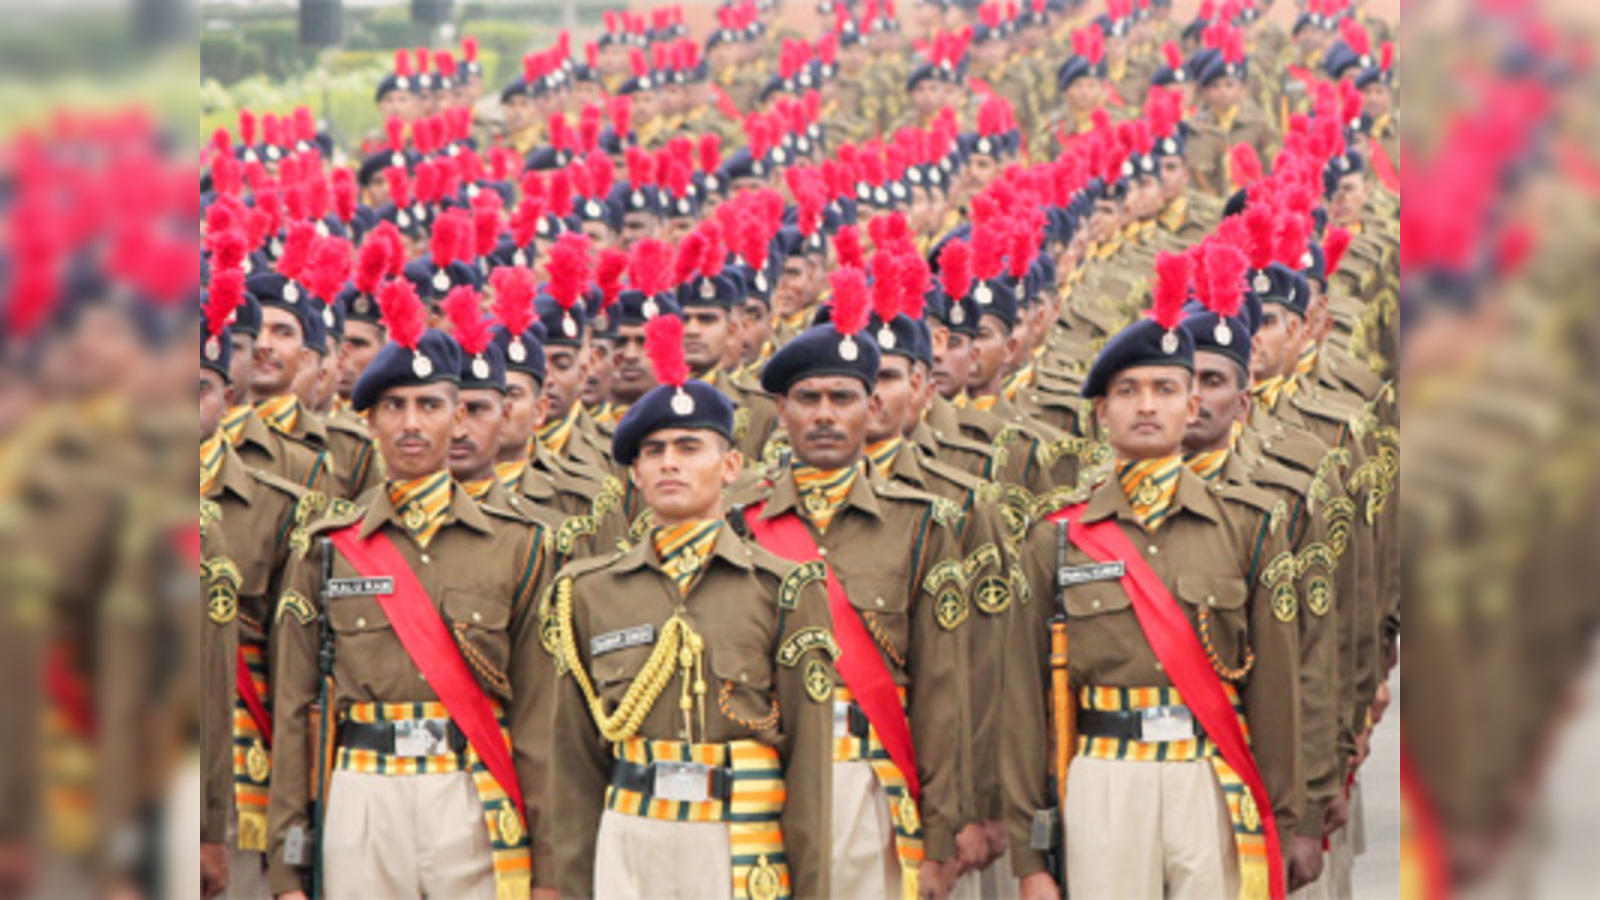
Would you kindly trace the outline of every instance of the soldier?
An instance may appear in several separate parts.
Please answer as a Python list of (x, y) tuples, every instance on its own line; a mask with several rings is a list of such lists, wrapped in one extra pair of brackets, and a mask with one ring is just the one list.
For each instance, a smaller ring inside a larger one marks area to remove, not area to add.
[(598, 340), (608, 345), (613, 374), (604, 415), (595, 416), (603, 434), (613, 430), (629, 407), (655, 385), (655, 376), (643, 353), (643, 328), (649, 319), (661, 314), (678, 315), (679, 311), (669, 294), (659, 294), (630, 288), (621, 292), (616, 303), (607, 310), (608, 329)]
[(326, 498), (267, 472), (247, 467), (220, 427), (221, 417), (235, 390), (230, 375), (232, 345), (225, 324), (229, 312), (217, 291), (206, 309), (208, 328), (202, 340), (200, 359), (200, 489), (203, 530), (210, 529), (230, 552), (224, 561), (208, 563), (208, 573), (225, 582), (233, 604), (225, 610), (208, 607), (214, 625), (225, 626), (225, 662), (226, 714), (221, 738), (227, 749), (227, 785), (224, 822), (231, 897), (264, 897), (270, 893), (265, 880), (266, 810), (272, 754), (269, 627), (293, 532), (326, 506)]
[[(326, 455), (289, 439), (279, 431), (270, 428), (251, 402), (258, 365), (256, 349), (262, 327), (262, 305), (248, 290), (249, 279), (244, 300), (234, 311), (235, 322), (230, 328), (231, 357), (229, 382), (233, 387), (233, 398), (219, 425), (248, 467), (270, 472), (308, 489), (321, 490), (332, 480)], [(296, 373), (302, 358), (299, 354), (284, 353), (275, 355), (280, 365), (294, 364)], [(299, 327), (298, 323), (281, 322), (275, 317), (274, 331)], [(294, 375), (290, 374), (283, 384), (292, 383)], [(270, 338), (275, 347), (279, 339), (274, 336)], [(281, 376), (274, 376), (275, 388)]]
[(1241, 143), (1250, 146), (1258, 160), (1271, 160), (1275, 156), (1279, 139), (1275, 129), (1264, 112), (1244, 92), (1249, 67), (1240, 47), (1232, 46), (1224, 50), (1213, 50), (1192, 62), (1199, 68), (1196, 80), (1202, 102), (1201, 108), (1189, 121), (1195, 132), (1188, 140), (1185, 150), (1191, 175), (1201, 189), (1217, 197), (1225, 197), (1241, 186), (1242, 173), (1231, 172), (1230, 150)]
[[(1117, 460), (1114, 474), (1096, 486), (1040, 505), (1050, 512), (1031, 528), (1022, 556), (1037, 602), (1027, 630), (1036, 646), (1029, 660), (1007, 672), (1008, 714), (1014, 707), (1019, 734), (1044, 732), (1048, 695), (1055, 740), (1069, 742), (1073, 718), (1079, 738), (1054, 750), (1065, 806), (1061, 813), (1068, 890), (1077, 897), (1121, 894), (1219, 896), (1284, 892), (1284, 855), (1303, 805), (1304, 782), (1300, 759), (1296, 566), (1285, 535), (1252, 495), (1254, 487), (1208, 484), (1181, 462), (1184, 425), (1195, 417), (1193, 343), (1179, 325), (1187, 278), (1157, 284), (1156, 316), (1138, 320), (1107, 341), (1083, 385)], [(1034, 813), (1046, 809), (1047, 740), (1011, 742), (1012, 847), (1025, 896), (1054, 896), (1055, 888), (1031, 837)], [(1069, 658), (1046, 664), (1045, 635), (1062, 629)], [(1289, 886), (1304, 877), (1296, 860)]]
[[(736, 447), (744, 458), (757, 459), (775, 427), (775, 403), (760, 388), (745, 377), (720, 370), (733, 336), (734, 321), (731, 310), (744, 302), (742, 283), (735, 274), (701, 268), (698, 273), (680, 285), (676, 294), (684, 322), (683, 350), (694, 378), (719, 389), (735, 404), (733, 435)], [(704, 255), (703, 246), (691, 238), (680, 249), (679, 254)]]
[(964, 760), (970, 747), (967, 658), (973, 582), (987, 586), (979, 605), (983, 615), (1000, 615), (1010, 604), (1000, 553), (979, 550), (998, 539), (972, 525), (963, 537), (959, 505), (873, 476), (862, 459), (866, 422), (876, 406), (870, 395), (879, 369), (880, 350), (866, 333), (865, 289), (857, 269), (836, 272), (831, 323), (814, 326), (778, 350), (763, 370), (762, 387), (779, 399), (779, 418), (793, 446), (793, 457), (736, 496), (759, 543), (797, 561), (825, 561), (838, 586), (830, 588), (833, 634), (849, 667), (841, 671), (834, 707), (836, 740), (832, 803), (835, 839), (830, 897), (897, 896), (921, 882), (924, 892), (941, 897), (960, 870), (981, 862), (985, 852)]
[[(546, 576), (545, 530), (510, 510), (479, 504), (452, 483), (447, 467), (450, 437), (461, 416), (457, 379), (462, 363), (459, 346), (445, 334), (425, 328), (425, 312), (407, 283), (395, 280), (379, 288), (391, 339), (355, 386), (351, 406), (369, 417), (389, 478), (354, 502), (334, 501), (327, 515), (298, 535), (273, 625), (276, 684), (274, 744), (279, 759), (271, 791), (269, 876), (274, 893), (301, 897), (308, 868), (317, 873), (327, 896), (526, 896), (529, 870), (526, 821), (536, 821), (543, 797), (524, 793), (512, 760), (506, 712), (513, 700), (509, 677), (513, 654), (537, 652), (535, 600)], [(310, 709), (321, 697), (322, 726), (312, 732)], [(313, 819), (312, 799), (326, 810)], [(396, 854), (393, 840), (413, 850)]]
[(564, 896), (823, 896), (829, 884), (833, 655), (821, 566), (797, 566), (762, 549), (725, 520), (722, 493), (738, 474), (742, 460), (732, 446), (733, 404), (712, 386), (691, 379), (677, 343), (683, 330), (676, 316), (657, 316), (647, 325), (648, 351), (663, 381), (632, 406), (613, 435), (614, 454), (641, 488), (655, 524), (648, 538), (626, 551), (574, 564), (561, 571), (546, 607), (558, 669), (552, 751), (554, 882)]

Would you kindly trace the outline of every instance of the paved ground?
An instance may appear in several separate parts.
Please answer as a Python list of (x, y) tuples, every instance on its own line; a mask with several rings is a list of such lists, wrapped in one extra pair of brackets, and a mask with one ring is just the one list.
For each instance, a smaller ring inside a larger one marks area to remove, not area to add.
[(1374, 733), (1372, 751), (1363, 767), (1363, 794), (1366, 852), (1354, 860), (1353, 893), (1357, 899), (1397, 897), (1399, 893), (1400, 804), (1399, 797), (1400, 692), (1399, 677), (1400, 667), (1396, 667), (1389, 684), (1393, 698), (1385, 718)]

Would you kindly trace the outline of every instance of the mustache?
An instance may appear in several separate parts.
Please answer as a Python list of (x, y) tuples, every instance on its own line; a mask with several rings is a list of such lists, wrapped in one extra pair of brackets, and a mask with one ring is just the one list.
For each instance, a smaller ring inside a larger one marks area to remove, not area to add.
[(845, 438), (845, 434), (841, 431), (836, 429), (824, 426), (811, 429), (805, 432), (805, 436), (808, 440), (831, 439), (837, 439), (841, 440)]

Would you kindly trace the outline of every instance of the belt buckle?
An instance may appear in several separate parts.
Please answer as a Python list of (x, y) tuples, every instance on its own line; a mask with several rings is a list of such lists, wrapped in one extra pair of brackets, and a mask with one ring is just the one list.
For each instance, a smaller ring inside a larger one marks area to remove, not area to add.
[(400, 720), (392, 722), (394, 738), (394, 756), (421, 757), (451, 754), (448, 721), (443, 719), (415, 719), (411, 720)]
[(711, 799), (711, 779), (712, 767), (704, 764), (688, 762), (657, 761), (652, 764), (653, 774), (653, 796), (658, 799), (685, 802), (704, 802)]
[(1180, 741), (1194, 738), (1196, 733), (1191, 711), (1185, 706), (1161, 706), (1139, 710), (1140, 741), (1150, 743)]

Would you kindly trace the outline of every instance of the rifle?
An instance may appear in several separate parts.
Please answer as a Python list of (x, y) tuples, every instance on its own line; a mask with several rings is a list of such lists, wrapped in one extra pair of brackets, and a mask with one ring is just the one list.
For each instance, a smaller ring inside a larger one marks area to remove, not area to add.
[(321, 601), (318, 619), (319, 641), (318, 659), (319, 669), (319, 697), (310, 714), (316, 718), (315, 777), (310, 805), (312, 869), (310, 900), (317, 900), (321, 895), (323, 881), (322, 820), (326, 812), (327, 784), (332, 762), (331, 738), (333, 730), (330, 726), (334, 656), (334, 639), (327, 612), (333, 573), (334, 550), (329, 538), (321, 536), (318, 540), (321, 566), (319, 590)]
[[(1067, 775), (1070, 763), (1076, 752), (1077, 735), (1076, 720), (1077, 702), (1070, 685), (1067, 621), (1060, 599), (1049, 621), (1050, 643), (1050, 708), (1053, 755), (1051, 769), (1053, 774), (1052, 797), (1056, 805), (1056, 820), (1062, 827), (1051, 836), (1052, 845), (1059, 841), (1056, 850), (1054, 872), (1058, 885), (1065, 889), (1065, 864), (1066, 860), (1064, 828)], [(1057, 525), (1057, 568), (1058, 598), (1060, 587), (1060, 571), (1067, 566), (1067, 526), (1064, 522)]]

